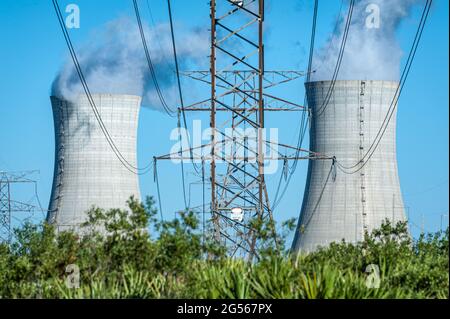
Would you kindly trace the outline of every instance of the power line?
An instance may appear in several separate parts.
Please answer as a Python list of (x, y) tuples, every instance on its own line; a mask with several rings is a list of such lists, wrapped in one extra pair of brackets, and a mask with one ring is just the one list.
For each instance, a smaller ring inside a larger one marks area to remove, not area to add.
[(178, 60), (176, 47), (174, 31), (173, 24), (172, 13), (171, 9), (170, 0), (167, 0), (169, 16), (171, 35), (172, 45), (175, 64), (177, 81), (179, 97), (181, 106), (182, 108), (183, 120), (186, 124), (186, 121), (184, 109), (184, 103), (181, 85), (180, 77)]
[(409, 194), (405, 194), (405, 197), (408, 197), (420, 195), (431, 191), (439, 188), (445, 185), (448, 185), (448, 179), (435, 185), (427, 188), (425, 189), (424, 190)]
[[(330, 85), (323, 103), (317, 112), (317, 116), (321, 116), (326, 109), (330, 101), (341, 66), (348, 36), (353, 14), (354, 4), (354, 0), (351, 0), (348, 12), (338, 57)], [(316, 27), (318, 11), (318, 0), (315, 1), (313, 20), (311, 39), (309, 58), (307, 77), (307, 82), (309, 82), (312, 71), (312, 62), (313, 58)], [(279, 203), (284, 196), (291, 180), (292, 176), (296, 169), (298, 160), (295, 160), (291, 169), (292, 170), (288, 178), (279, 200), (277, 200), (282, 179), (281, 175), (274, 202), (274, 208), (278, 206)], [(303, 133), (301, 128), (299, 133), (298, 148), (299, 150), (303, 142), (307, 127), (305, 125)], [(305, 92), (304, 105), (307, 106), (307, 95)], [(304, 124), (305, 113), (303, 114), (302, 121), (302, 128)], [(309, 123), (310, 119), (309, 117), (306, 125)], [(310, 116), (313, 113), (308, 112)], [(311, 108), (307, 108), (309, 112)], [(297, 156), (298, 158), (298, 151)]]
[[(184, 101), (182, 92), (180, 76), (178, 59), (176, 46), (174, 29), (173, 24), (172, 12), (171, 7), (170, 0), (167, 0), (168, 8), (169, 21), (170, 23), (171, 37), (173, 52), (174, 60), (175, 64), (177, 81), (179, 97), (181, 106), (181, 111), (183, 118), (183, 124), (186, 131), (188, 131), (186, 116), (184, 108)], [(188, 142), (191, 158), (193, 158), (193, 152), (190, 141), (189, 135), (187, 133), (186, 137), (188, 140)], [(193, 167), (197, 174), (199, 174), (199, 170), (193, 160), (191, 160)], [(182, 163), (183, 166), (183, 160)]]
[[(310, 48), (308, 62), (308, 66), (306, 82), (309, 82), (311, 77), (312, 64), (315, 47), (315, 42), (317, 23), (318, 11), (319, 1), (315, 0), (314, 6), (312, 27), (310, 39)], [(303, 144), (304, 136), (305, 136), (307, 127), (309, 123), (309, 112), (307, 95), (305, 91), (304, 98), (304, 105), (307, 109), (307, 113), (303, 112), (302, 115), (302, 122), (299, 133), (299, 140), (298, 138), (296, 157), (298, 157), (301, 148)], [(297, 166), (298, 160), (295, 160), (292, 166), (293, 171), (291, 176), (295, 170)], [(308, 120), (308, 122), (304, 121)]]
[[(34, 217), (34, 212), (38, 211), (43, 212), (37, 192), (37, 181), (27, 177), (39, 171), (12, 172), (0, 171), (0, 241), (4, 241), (8, 243), (11, 243), (13, 232), (11, 220), (17, 218), (13, 215), (20, 212), (23, 213), (33, 213), (21, 221), (19, 220), (20, 223), (25, 222), (33, 217)], [(18, 185), (16, 184), (29, 185), (33, 183), (35, 195), (29, 200), (27, 202), (14, 199), (13, 185)], [(34, 199), (35, 197), (39, 205), (39, 207), (31, 203)]]
[(349, 32), (349, 29), (351, 25), (352, 18), (354, 6), (354, 0), (351, 0), (348, 13), (340, 48), (337, 61), (330, 86), (325, 97), (324, 102), (317, 112), (317, 117), (321, 116), (325, 111), (331, 99), (334, 89), (340, 70), (346, 45)]
[[(172, 13), (170, 0), (167, 0), (168, 13), (170, 25), (172, 46), (175, 65), (176, 74), (178, 91), (181, 107), (181, 112), (183, 120), (183, 124), (186, 131), (186, 137), (188, 141), (191, 159), (192, 164), (198, 175), (199, 171), (195, 164), (193, 160), (193, 152), (190, 141), (187, 126), (187, 122), (185, 113), (184, 108), (184, 102), (181, 84), (180, 76), (178, 59), (175, 38)], [(183, 197), (186, 209), (189, 209), (191, 196), (189, 194), (189, 201), (186, 197), (185, 176), (183, 156), (181, 156), (181, 170), (183, 193)], [(181, 128), (180, 117), (180, 112), (178, 112), (178, 127)], [(183, 148), (181, 141), (180, 142), (181, 148)], [(180, 138), (182, 138), (180, 131)]]
[(38, 182), (34, 181), (34, 189), (35, 197), (39, 206), (40, 210), (40, 211), (43, 215), (44, 212), (49, 212), (46, 210), (44, 211), (43, 207), (42, 207), (40, 199), (38, 193), (37, 183)]
[[(342, 11), (344, 4), (344, 0), (341, 0), (340, 8), (339, 9), (339, 13), (337, 14), (335, 23), (333, 29), (333, 33), (337, 32), (338, 27), (341, 20)], [(325, 52), (326, 52), (325, 55), (326, 57), (328, 55), (333, 44), (333, 42), (329, 40), (329, 44)], [(312, 70), (312, 73), (315, 73), (322, 68), (325, 63), (322, 60), (322, 63), (320, 63), (319, 67), (315, 68), (313, 72)]]
[[(308, 63), (307, 82), (310, 80), (315, 43), (315, 37), (317, 24), (318, 8), (319, 1), (315, 0), (314, 4), (313, 19), (310, 41), (310, 47)], [(298, 161), (299, 160), (295, 159), (291, 167), (289, 175), (280, 197), (279, 196), (280, 188), (282, 183), (283, 177), (283, 171), (280, 177), (275, 195), (273, 202), (272, 211), (274, 211), (281, 201), (285, 195), (291, 181), (292, 177), (295, 172), (297, 167)], [(307, 109), (307, 112), (302, 112), (301, 124), (299, 130), (297, 145), (296, 157), (299, 157), (300, 150), (303, 144), (304, 139), (309, 122), (309, 110), (307, 106), (307, 97), (305, 91), (304, 100), (304, 105)], [(284, 169), (289, 169), (289, 167), (285, 167)]]
[[(106, 138), (108, 143), (118, 159), (124, 165), (126, 169), (135, 174), (141, 175), (147, 173), (147, 169), (152, 166), (149, 165), (143, 168), (138, 168), (129, 163), (120, 152), (115, 144), (102, 120), (91, 94), (80, 65), (69, 34), (65, 26), (61, 11), (57, 0), (53, 0), (53, 4), (58, 17), (58, 20), (68, 47), (78, 75), (82, 84), (87, 97), (91, 107), (98, 122), (102, 131)], [(141, 170), (146, 172), (138, 173), (134, 172), (133, 170)]]
[[(420, 22), (405, 66), (395, 93), (382, 125), (370, 147), (363, 157), (354, 165), (346, 167), (338, 162), (338, 166), (345, 174), (354, 174), (358, 172), (370, 161), (386, 131), (393, 114), (398, 105), (398, 101), (400, 97), (412, 66), (423, 32), (429, 13), (432, 4), (432, 0), (427, 0), (427, 1), (423, 10)], [(356, 167), (360, 165), (357, 169), (351, 172), (347, 172), (346, 170), (351, 170)]]
[(332, 164), (330, 167), (330, 169), (327, 176), (323, 187), (321, 191), (317, 201), (312, 212), (309, 217), (305, 223), (303, 223), (303, 219), (300, 224), (303, 228), (306, 228), (311, 220), (317, 209), (323, 197), (326, 187), (333, 172), (335, 172), (335, 159), (333, 159)]
[[(151, 163), (145, 167), (139, 168), (134, 166), (126, 160), (117, 147), (114, 142), (102, 120), (99, 112), (96, 106), (86, 81), (80, 65), (69, 34), (65, 26), (63, 17), (57, 0), (52, 0), (53, 5), (57, 15), (60, 26), (62, 31), (71, 56), (76, 70), (81, 82), (89, 103), (94, 113), (96, 119), (108, 143), (115, 155), (125, 168), (132, 173), (138, 175), (142, 175), (147, 173), (151, 167)], [(142, 172), (134, 172), (136, 171), (144, 171)]]
[(156, 182), (157, 190), (158, 202), (159, 206), (160, 214), (161, 221), (164, 221), (162, 206), (161, 196), (160, 191), (159, 178), (157, 168), (157, 161), (155, 157), (154, 158), (154, 181)]
[[(157, 29), (153, 14), (150, 4), (149, 0), (146, 0), (147, 7), (149, 12), (150, 20), (155, 30)], [(164, 51), (162, 43), (160, 37), (158, 36), (158, 32), (155, 32), (154, 37), (155, 37), (159, 47), (162, 56), (163, 55), (165, 51)], [(167, 66), (169, 68), (172, 70), (174, 70), (172, 65), (165, 59), (164, 59)], [(161, 57), (164, 58), (164, 56)]]
[(155, 71), (153, 62), (148, 48), (146, 39), (140, 16), (139, 9), (138, 5), (136, 0), (133, 0), (134, 8), (135, 13), (138, 24), (141, 39), (144, 49), (147, 62), (150, 72), (153, 83), (155, 87), (156, 92), (163, 108), (168, 115), (175, 118), (174, 112), (170, 108), (166, 102), (159, 85), (157, 77)]
[(308, 63), (307, 82), (309, 82), (311, 75), (312, 63), (314, 51), (315, 43), (315, 37), (317, 25), (318, 7), (319, 1), (315, 0), (313, 15), (313, 19), (311, 35), (310, 42), (310, 47)]
[(206, 222), (205, 218), (206, 214), (205, 205), (205, 170), (204, 159), (202, 159), (202, 224), (203, 240), (203, 244), (205, 240), (205, 228)]
[[(183, 152), (184, 154), (183, 148), (183, 144), (182, 142), (183, 138), (181, 132), (180, 113), (178, 113), (178, 124), (179, 134), (180, 152), (179, 150), (181, 161), (181, 173), (182, 181), (183, 197), (185, 205), (185, 208), (188, 209), (190, 205), (190, 196), (189, 199), (189, 204), (186, 195), (185, 176), (184, 169), (183, 156), (184, 158)], [(188, 133), (186, 129), (186, 131), (186, 136)]]

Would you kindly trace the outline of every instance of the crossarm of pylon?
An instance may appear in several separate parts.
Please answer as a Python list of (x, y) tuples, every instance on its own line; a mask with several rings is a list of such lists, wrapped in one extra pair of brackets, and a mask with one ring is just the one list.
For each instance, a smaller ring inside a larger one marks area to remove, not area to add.
[[(270, 141), (264, 141), (267, 143), (271, 144), (276, 145), (279, 147), (281, 147), (300, 152), (307, 153), (310, 155), (304, 159), (317, 159), (330, 160), (334, 159), (334, 157), (323, 154), (316, 152), (300, 148), (295, 147), (281, 143), (277, 143)], [(282, 159), (284, 158), (279, 158)]]
[(224, 82), (228, 85), (226, 87), (224, 86), (228, 91), (225, 92), (217, 96), (220, 97), (236, 92), (243, 92), (241, 93), (247, 92), (244, 90), (240, 88), (243, 87), (246, 83), (253, 91), (250, 92), (255, 92), (254, 89), (255, 89), (251, 81), (257, 77), (259, 73), (253, 72), (247, 72), (243, 74), (244, 73), (239, 73), (235, 74), (242, 80), (238, 83), (235, 78), (235, 84), (229, 83), (228, 78), (229, 72), (217, 72), (217, 74), (220, 74), (221, 78), (225, 79), (226, 81)]
[(14, 200), (10, 200), (10, 204), (11, 206), (10, 211), (13, 212), (31, 212), (37, 210), (37, 207), (33, 205), (29, 204)]
[[(274, 87), (300, 78), (305, 76), (305, 72), (301, 71), (289, 70), (264, 70), (264, 83), (263, 88), (266, 89)], [(185, 71), (179, 73), (182, 75), (209, 85), (211, 84), (210, 76), (210, 72), (205, 70), (200, 70), (198, 71)], [(231, 74), (238, 74), (243, 81), (242, 73), (248, 79), (252, 79), (246, 74), (253, 74), (256, 76), (258, 75), (258, 71), (250, 70), (230, 70), (227, 68), (225, 68), (221, 71), (216, 72), (226, 78)], [(219, 83), (215, 83), (217, 87), (227, 88), (229, 87), (224, 86)], [(281, 77), (280, 79), (276, 79), (275, 76)]]
[(33, 183), (36, 181), (25, 177), (32, 174), (39, 173), (39, 171), (35, 170), (34, 171), (14, 172), (8, 172), (0, 171), (0, 181), (11, 183)]
[(279, 101), (284, 103), (295, 107), (299, 109), (299, 110), (306, 111), (307, 109), (306, 107), (298, 104), (281, 98), (265, 93), (263, 93), (263, 96), (271, 98), (271, 99)]
[(305, 75), (304, 74), (303, 72), (295, 71), (274, 71), (270, 74), (275, 75), (273, 74), (280, 76), (281, 78), (280, 80), (274, 81), (276, 80), (270, 81), (268, 76), (264, 76), (264, 81), (268, 83), (268, 85), (264, 85), (264, 89), (268, 89), (275, 86), (295, 80)]
[[(183, 159), (192, 160), (202, 160), (205, 158), (202, 156), (199, 157), (191, 156), (188, 157), (180, 156), (180, 150), (176, 152), (171, 153), (164, 155), (155, 157), (154, 159), (157, 160), (170, 160), (174, 159), (185, 160)], [(181, 153), (183, 153), (188, 152), (193, 154), (193, 151), (196, 150), (202, 149), (206, 147), (211, 147), (212, 143), (208, 143), (200, 146), (194, 147), (189, 148), (181, 151)]]
[[(272, 95), (267, 93), (263, 93), (263, 96), (272, 100), (266, 101), (266, 105), (273, 104), (274, 101), (277, 101), (287, 105), (291, 105), (293, 108), (277, 107), (265, 107), (263, 111), (306, 111), (309, 109), (304, 106)], [(187, 111), (211, 111), (211, 108), (209, 107), (211, 99), (209, 98), (204, 100), (203, 100), (184, 107), (182, 110)], [(256, 103), (254, 107), (239, 107), (247, 101), (243, 99), (233, 108), (236, 111), (253, 111), (258, 110)], [(228, 91), (223, 94), (222, 93), (220, 97), (226, 96), (238, 92)], [(216, 112), (219, 111), (230, 111), (226, 108), (216, 108)], [(244, 92), (249, 93), (255, 92), (256, 91), (244, 90)]]

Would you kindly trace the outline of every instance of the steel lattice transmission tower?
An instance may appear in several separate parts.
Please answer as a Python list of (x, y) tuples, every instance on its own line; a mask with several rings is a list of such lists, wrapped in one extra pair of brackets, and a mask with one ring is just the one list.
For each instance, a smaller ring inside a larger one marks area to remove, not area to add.
[[(298, 71), (266, 71), (264, 67), (264, 0), (249, 0), (245, 1), (227, 0), (211, 0), (210, 5), (211, 26), (210, 71), (195, 71), (183, 72), (183, 75), (206, 84), (210, 87), (210, 98), (200, 102), (181, 108), (179, 112), (210, 112), (210, 143), (192, 148), (187, 152), (183, 151), (178, 158), (188, 161), (209, 162), (210, 197), (210, 206), (213, 237), (218, 241), (226, 245), (229, 255), (253, 259), (259, 243), (257, 231), (252, 227), (255, 220), (265, 221), (273, 219), (265, 178), (265, 168), (268, 161), (284, 161), (306, 159), (330, 159), (325, 156), (272, 141), (265, 130), (265, 113), (278, 111), (291, 112), (301, 112), (308, 111), (305, 107), (267, 93), (273, 88), (281, 84), (303, 77), (305, 73)], [(169, 154), (154, 158), (158, 160), (167, 160), (171, 159), (178, 154)], [(246, 134), (250, 128), (255, 134)], [(231, 130), (226, 130), (226, 126), (231, 126)]]
[(10, 242), (12, 237), (11, 223), (14, 213), (23, 212), (33, 212), (41, 209), (36, 206), (29, 203), (25, 203), (20, 201), (14, 200), (12, 194), (12, 185), (17, 184), (32, 184), (36, 185), (36, 181), (27, 177), (37, 172), (36, 171), (14, 172), (8, 172), (0, 171), (0, 241)]

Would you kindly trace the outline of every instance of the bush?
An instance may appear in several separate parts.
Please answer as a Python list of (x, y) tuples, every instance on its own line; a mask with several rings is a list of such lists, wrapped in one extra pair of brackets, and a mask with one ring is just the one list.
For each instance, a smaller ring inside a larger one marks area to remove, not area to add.
[[(293, 256), (284, 247), (286, 233), (281, 237), (274, 233), (275, 225), (254, 222), (261, 230), (260, 239), (265, 241), (258, 253), (259, 259), (253, 264), (243, 260), (226, 258), (224, 247), (203, 239), (195, 213), (189, 211), (180, 213), (179, 218), (168, 222), (157, 221), (153, 201), (150, 197), (144, 205), (131, 198), (128, 202), (129, 210), (102, 210), (95, 207), (88, 212), (88, 220), (83, 226), (83, 237), (71, 232), (56, 233), (52, 226), (45, 224), (38, 225), (26, 224), (14, 232), (15, 241), (10, 245), (0, 242), (0, 298), (243, 298), (300, 298), (304, 299), (335, 298), (448, 298), (449, 287), (448, 232), (424, 235), (415, 241), (409, 238), (405, 222), (393, 225), (386, 221), (379, 230), (366, 234), (364, 242), (353, 244), (344, 242), (336, 243), (310, 254)], [(66, 281), (75, 275), (66, 272), (67, 265), (75, 264), (80, 270), (80, 288), (69, 288)], [(379, 270), (379, 288), (369, 288), (368, 283), (374, 270)]]

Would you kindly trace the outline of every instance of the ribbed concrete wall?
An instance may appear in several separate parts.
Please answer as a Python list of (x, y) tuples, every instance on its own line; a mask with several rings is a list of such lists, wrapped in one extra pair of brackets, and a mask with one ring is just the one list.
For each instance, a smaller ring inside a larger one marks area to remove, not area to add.
[[(356, 169), (342, 171), (329, 160), (314, 160), (309, 163), (307, 183), (297, 229), (293, 245), (293, 251), (311, 251), (321, 246), (344, 239), (348, 242), (356, 242), (361, 240), (365, 230), (370, 231), (380, 226), (383, 220), (388, 219), (396, 222), (405, 220), (404, 207), (400, 190), (396, 156), (396, 114), (393, 114), (391, 121), (376, 151), (363, 169), (353, 174), (348, 174)], [(383, 123), (396, 91), (398, 83), (383, 81), (337, 81), (329, 103), (323, 114), (319, 115), (331, 82), (312, 82), (306, 84), (309, 105), (312, 109), (312, 119), (310, 135), (310, 149), (325, 155), (334, 156), (341, 165), (348, 167), (359, 162), (369, 149)]]
[[(47, 221), (56, 225), (58, 230), (77, 229), (78, 225), (85, 221), (87, 210), (94, 206), (106, 209), (113, 208), (126, 208), (126, 201), (132, 195), (139, 199), (140, 195), (137, 176), (126, 169), (116, 157), (112, 151), (94, 116), (93, 112), (86, 96), (82, 95), (74, 102), (66, 101), (55, 97), (51, 97), (54, 118), (55, 132), (55, 164), (53, 185)], [(102, 94), (94, 94), (93, 98), (103, 121), (117, 147), (129, 163), (136, 166), (136, 136), (141, 98), (137, 96)]]

